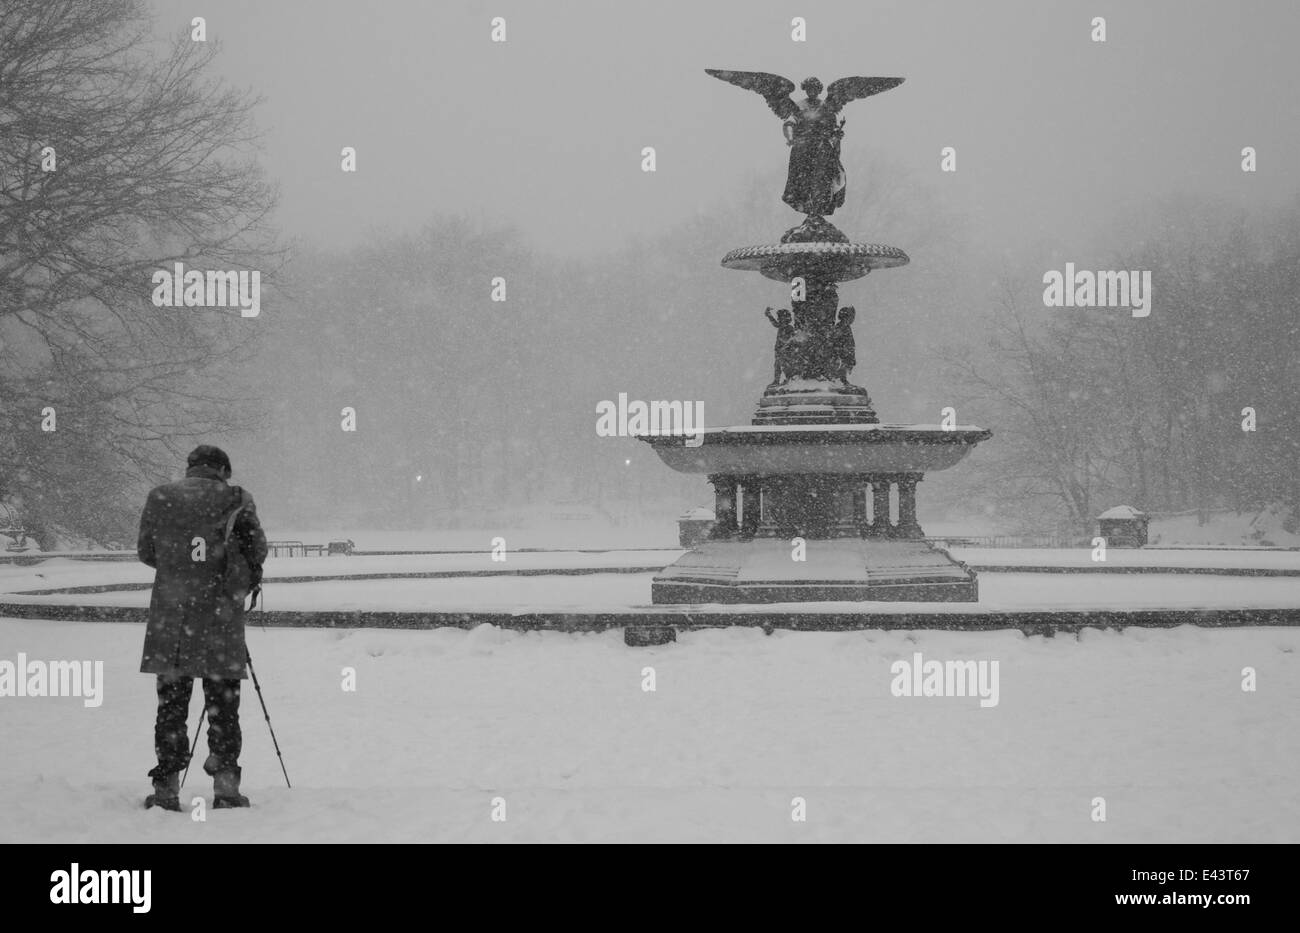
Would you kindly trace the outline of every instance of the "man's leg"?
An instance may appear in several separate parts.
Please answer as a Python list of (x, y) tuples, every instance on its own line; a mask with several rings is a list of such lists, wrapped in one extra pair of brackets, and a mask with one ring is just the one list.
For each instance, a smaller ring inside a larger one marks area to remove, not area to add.
[(214, 778), (214, 808), (249, 806), (248, 799), (238, 792), (241, 773), (238, 760), (242, 747), (242, 736), (239, 721), (239, 710), (241, 683), (239, 679), (205, 679), (203, 683), (206, 706), (209, 720), (208, 741), (210, 754), (203, 769)]
[(241, 681), (237, 679), (226, 680), (204, 678), (203, 686), (209, 725), (208, 730), (208, 744), (210, 755), (203, 769), (210, 774), (237, 767), (242, 747), (242, 736), (239, 720)]
[(148, 772), (154, 783), (154, 793), (146, 799), (145, 808), (156, 806), (171, 810), (179, 810), (179, 773), (187, 766), (189, 755), (187, 724), (188, 706), (192, 692), (193, 679), (189, 677), (158, 675), (156, 686), (158, 702), (155, 726), (155, 749), (157, 765)]

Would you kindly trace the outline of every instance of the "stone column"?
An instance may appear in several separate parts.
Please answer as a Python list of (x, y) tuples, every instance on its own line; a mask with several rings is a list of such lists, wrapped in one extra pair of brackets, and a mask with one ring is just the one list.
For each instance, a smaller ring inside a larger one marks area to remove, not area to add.
[(746, 539), (753, 538), (757, 533), (761, 516), (761, 495), (759, 478), (755, 476), (738, 477), (739, 481), (740, 494), (743, 498), (743, 512), (740, 536)]
[(873, 497), (873, 522), (871, 526), (872, 536), (881, 537), (892, 534), (893, 530), (890, 522), (889, 479), (882, 475), (876, 475), (871, 478)]
[(899, 515), (898, 532), (900, 536), (911, 538), (921, 538), (923, 533), (916, 516), (916, 485), (922, 478), (920, 474), (909, 474), (899, 478), (898, 482), (899, 494)]
[(734, 476), (722, 474), (710, 474), (708, 480), (715, 488), (715, 524), (710, 536), (714, 538), (729, 538), (737, 535), (737, 482)]
[(866, 477), (857, 480), (852, 488), (852, 520), (858, 535), (865, 535), (869, 533), (869, 526), (867, 520)]

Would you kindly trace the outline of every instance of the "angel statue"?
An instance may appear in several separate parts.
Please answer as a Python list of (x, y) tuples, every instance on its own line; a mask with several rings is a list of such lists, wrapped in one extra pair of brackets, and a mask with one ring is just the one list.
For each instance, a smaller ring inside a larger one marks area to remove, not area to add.
[(840, 160), (840, 145), (845, 121), (837, 115), (847, 102), (872, 96), (898, 86), (905, 79), (894, 77), (845, 77), (831, 83), (824, 99), (818, 99), (823, 87), (816, 77), (806, 79), (801, 86), (807, 97), (798, 103), (789, 96), (795, 89), (794, 83), (784, 77), (767, 73), (706, 69), (706, 73), (745, 89), (759, 93), (774, 113), (783, 120), (783, 131), (790, 149), (788, 177), (782, 200), (796, 210), (815, 218), (827, 217), (844, 204), (846, 184), (845, 170)]

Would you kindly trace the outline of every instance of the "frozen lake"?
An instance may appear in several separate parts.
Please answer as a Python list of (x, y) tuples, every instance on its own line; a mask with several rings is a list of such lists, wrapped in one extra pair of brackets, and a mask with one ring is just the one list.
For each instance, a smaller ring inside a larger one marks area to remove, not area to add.
[[(268, 561), (265, 597), (269, 611), (387, 610), (426, 611), (632, 611), (650, 607), (650, 581), (654, 571), (679, 557), (681, 550), (656, 551), (512, 553), (508, 562), (493, 562), (487, 553), (456, 555), (397, 555), (344, 558), (280, 558)], [(1023, 549), (1015, 551), (953, 550), (954, 555), (974, 565), (1084, 567), (1095, 572), (980, 572), (979, 603), (900, 603), (878, 602), (771, 604), (763, 611), (824, 611), (873, 613), (906, 611), (971, 612), (1095, 609), (1267, 609), (1300, 607), (1300, 576), (1256, 576), (1158, 572), (1170, 567), (1300, 569), (1300, 555), (1290, 552), (1212, 550), (1111, 552), (1115, 573), (1099, 572), (1085, 552)], [(85, 586), (148, 586), (154, 571), (135, 563), (104, 563), (57, 558), (30, 566), (0, 565), (0, 591), (5, 602), (147, 607), (150, 593), (145, 588), (93, 593), (13, 594), (23, 591)], [(329, 579), (345, 575), (475, 573), (483, 576), (371, 579)], [(315, 577), (326, 577), (308, 582), (275, 582), (275, 578)], [(719, 612), (753, 611), (756, 607), (716, 607)], [(1117, 572), (1124, 567), (1148, 567), (1156, 572)], [(639, 572), (611, 572), (618, 567), (640, 568)], [(585, 572), (569, 574), (546, 572), (565, 569)]]
[[(1153, 574), (981, 573), (979, 603), (855, 602), (798, 603), (711, 607), (716, 612), (826, 612), (888, 613), (903, 612), (976, 613), (1014, 610), (1263, 609), (1300, 607), (1300, 577), (1222, 577), (1209, 575)], [(653, 574), (649, 573), (599, 573), (570, 576), (504, 576), (413, 579), (332, 580), (269, 585), (265, 593), (267, 610), (322, 611), (372, 610), (411, 611), (618, 611), (672, 608), (650, 605), (650, 582)], [(151, 593), (146, 589), (96, 593), (60, 593), (43, 596), (5, 595), (5, 602), (147, 607)]]

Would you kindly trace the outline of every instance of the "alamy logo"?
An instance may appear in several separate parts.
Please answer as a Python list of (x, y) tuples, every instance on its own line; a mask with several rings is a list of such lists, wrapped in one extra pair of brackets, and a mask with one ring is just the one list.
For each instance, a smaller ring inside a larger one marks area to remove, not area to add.
[(891, 664), (890, 671), (895, 677), (891, 684), (891, 693), (896, 697), (952, 697), (979, 696), (981, 708), (996, 707), (999, 701), (999, 661), (952, 660), (941, 662), (937, 660), (924, 660), (921, 653), (917, 652), (910, 663), (901, 659)]
[(151, 870), (104, 870), (80, 869), (79, 863), (73, 862), (68, 871), (58, 870), (50, 875), (51, 884), (50, 901), (56, 904), (132, 904), (134, 913), (148, 913), (151, 906)]
[(103, 661), (55, 661), (28, 660), (26, 653), (18, 652), (16, 662), (5, 659), (0, 660), (0, 697), (84, 697), (84, 707), (97, 708), (103, 703)]
[(1075, 271), (1074, 263), (1066, 263), (1064, 273), (1052, 270), (1045, 273), (1042, 280), (1045, 286), (1043, 298), (1045, 307), (1089, 307), (1132, 308), (1132, 316), (1136, 318), (1149, 316), (1151, 307), (1152, 275), (1151, 271), (1100, 271), (1096, 273), (1085, 270)]
[(222, 307), (239, 308), (242, 317), (257, 317), (260, 313), (260, 271), (203, 271), (192, 269), (186, 272), (182, 263), (176, 262), (172, 271), (160, 269), (153, 273), (152, 281), (155, 286), (152, 297), (153, 304), (158, 307)]
[(595, 406), (598, 417), (596, 431), (599, 437), (659, 435), (687, 435), (687, 446), (700, 446), (703, 441), (703, 402), (661, 401), (646, 402), (638, 400), (629, 401), (626, 393), (619, 393), (617, 403), (604, 399)]

